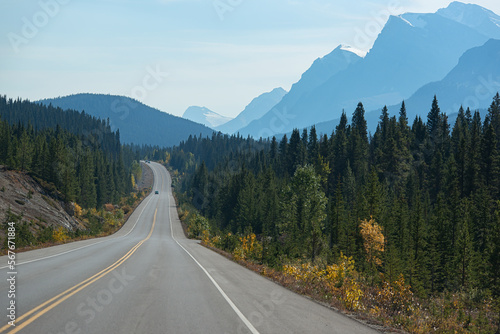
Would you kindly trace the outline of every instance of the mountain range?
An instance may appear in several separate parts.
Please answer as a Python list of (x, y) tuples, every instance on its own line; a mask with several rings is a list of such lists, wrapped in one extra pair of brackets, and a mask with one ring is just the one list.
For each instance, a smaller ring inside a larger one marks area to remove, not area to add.
[(344, 110), (349, 117), (359, 101), (364, 104), (369, 129), (375, 131), (382, 107), (387, 104), (390, 114), (396, 115), (404, 99), (410, 123), (416, 115), (426, 117), (434, 95), (438, 97), (441, 110), (449, 114), (456, 113), (461, 105), (467, 108), (485, 110), (500, 87), (500, 16), (478, 5), (453, 2), (448, 7), (440, 9), (435, 13), (408, 13), (390, 17), (368, 53), (364, 54), (351, 46), (340, 45), (324, 57), (316, 59), (310, 67), (292, 87), (288, 93), (280, 87), (256, 97), (236, 118), (231, 120), (204, 107), (189, 107), (181, 118), (157, 110), (125, 97), (105, 95), (81, 94), (60, 98), (43, 100), (42, 103), (77, 110), (84, 110), (91, 115), (109, 120), (113, 128), (119, 128), (123, 142), (169, 146), (176, 145), (190, 135), (211, 135), (214, 130), (230, 134), (238, 133), (243, 136), (268, 137), (290, 132), (295, 128), (304, 128), (315, 124), (318, 132), (331, 133)]
[(133, 99), (121, 96), (94, 94), (76, 94), (68, 96), (42, 100), (38, 102), (49, 106), (50, 105), (64, 109), (71, 109), (79, 111), (84, 111), (88, 114), (105, 120), (109, 119), (112, 130), (119, 129), (122, 143), (128, 143), (164, 146), (166, 147), (177, 145), (191, 135), (212, 136), (213, 130), (200, 124), (175, 116), (165, 113), (141, 103)]
[[(434, 95), (438, 98), (440, 109), (450, 116), (450, 123), (453, 124), (453, 119), (461, 106), (479, 111), (484, 114), (491, 103), (494, 95), (500, 91), (500, 40), (492, 39), (481, 46), (469, 50), (460, 57), (459, 63), (441, 80), (426, 84), (404, 101), (410, 125), (417, 115), (425, 118), (430, 109)], [(382, 108), (366, 112), (365, 117), (367, 121), (369, 130), (375, 131)], [(316, 124), (316, 130), (320, 133), (330, 134), (339, 122), (339, 118)], [(397, 103), (388, 107), (389, 113), (393, 115), (398, 115), (402, 103)]]
[(235, 119), (224, 116), (212, 111), (205, 107), (199, 107), (193, 106), (188, 108), (185, 112), (182, 117), (207, 126), (223, 133), (232, 134), (236, 133), (241, 128), (246, 126), (252, 121), (261, 117), (280, 101), (287, 93), (283, 88), (279, 87), (272, 90), (272, 91), (264, 93), (255, 98), (247, 105), (243, 111), (238, 114)]
[[(426, 14), (409, 13), (390, 17), (368, 54), (363, 59), (347, 48), (338, 47), (330, 54), (314, 62), (311, 67), (283, 98), (280, 102), (262, 117), (238, 131), (243, 135), (258, 136), (289, 132), (294, 128), (300, 128), (339, 118), (344, 109), (349, 115), (360, 100), (364, 105), (366, 111), (379, 110), (385, 105), (398, 105), (403, 99), (408, 99), (427, 84), (443, 80), (457, 65), (461, 56), (468, 50), (482, 45), (490, 39), (500, 37), (500, 17), (494, 13), (477, 5), (453, 2), (449, 6), (434, 13)], [(419, 104), (430, 103), (424, 93)], [(276, 126), (277, 118), (281, 123)], [(418, 94), (413, 101), (418, 100)], [(490, 94), (489, 99), (495, 94)]]

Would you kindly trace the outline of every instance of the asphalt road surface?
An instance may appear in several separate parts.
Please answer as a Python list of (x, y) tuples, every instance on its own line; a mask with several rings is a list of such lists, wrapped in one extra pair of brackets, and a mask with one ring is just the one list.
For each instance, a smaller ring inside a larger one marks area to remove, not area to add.
[[(2, 276), (0, 283), (0, 333), (104, 333), (287, 333), (379, 333), (358, 322), (296, 294), (203, 247), (196, 241), (186, 239), (182, 231), (171, 192), (171, 179), (166, 169), (159, 164), (151, 163), (154, 174), (154, 189), (160, 194), (152, 194), (144, 200), (120, 231), (109, 237), (83, 241), (17, 254), (15, 274), (8, 276), (7, 256), (0, 257), (0, 269)], [(8, 324), (10, 314), (16, 315), (15, 327)], [(8, 310), (11, 301), (15, 301), (15, 310)], [(15, 298), (8, 295), (10, 291), (15, 293)], [(16, 281), (8, 281), (13, 276)]]

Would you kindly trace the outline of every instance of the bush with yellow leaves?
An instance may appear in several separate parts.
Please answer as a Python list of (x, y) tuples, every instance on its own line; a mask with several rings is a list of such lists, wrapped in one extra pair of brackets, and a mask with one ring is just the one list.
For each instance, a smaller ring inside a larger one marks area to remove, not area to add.
[(67, 241), (69, 238), (64, 227), (61, 226), (59, 227), (53, 231), (53, 235), (52, 235), (55, 242), (59, 242), (63, 243)]
[(311, 265), (310, 263), (306, 263), (299, 265), (283, 265), (283, 273), (290, 277), (302, 286), (313, 287), (315, 291), (321, 290), (321, 295), (330, 295), (337, 298), (343, 305), (346, 309), (354, 311), (364, 309), (362, 302), (363, 292), (360, 284), (358, 280), (359, 276), (354, 266), (354, 261), (352, 257), (348, 257), (341, 253), (340, 260), (338, 264), (329, 265), (322, 268), (316, 265)]
[(392, 282), (384, 281), (380, 290), (379, 288), (375, 297), (375, 302), (380, 309), (384, 309), (392, 315), (401, 314), (401, 313), (410, 314), (414, 311), (414, 296), (412, 291), (410, 285), (406, 284), (405, 281), (404, 276), (401, 274), (396, 281)]
[(380, 255), (384, 250), (385, 239), (382, 231), (382, 227), (370, 216), (370, 220), (366, 220), (361, 221), (360, 228), (361, 235), (363, 239), (363, 243), (365, 250), (367, 254), (367, 261), (375, 265), (382, 265), (382, 260), (380, 259)]
[(83, 212), (82, 207), (75, 202), (74, 205), (74, 215), (76, 218), (80, 218), (82, 216)]
[(262, 257), (262, 245), (257, 239), (255, 234), (253, 233), (246, 236), (239, 237), (239, 245), (234, 249), (233, 253), (235, 260), (239, 261), (240, 260), (245, 260), (249, 259), (256, 260), (260, 260)]

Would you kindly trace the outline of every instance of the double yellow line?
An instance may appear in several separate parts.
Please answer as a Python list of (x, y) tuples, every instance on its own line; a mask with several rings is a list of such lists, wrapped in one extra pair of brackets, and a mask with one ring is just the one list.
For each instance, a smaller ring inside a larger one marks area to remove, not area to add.
[[(157, 212), (158, 208), (155, 211), (153, 223), (150, 231), (146, 238), (142, 240), (117, 261), (105, 269), (98, 273), (52, 298), (19, 317), (15, 320), (16, 325), (12, 330), (7, 333), (11, 334), (16, 333), (24, 328), (49, 311), (88, 286), (105, 276), (117, 268), (133, 255), (139, 247), (151, 237), (155, 226)], [(0, 334), (13, 326), (8, 324), (0, 328)], [(21, 324), (18, 324), (25, 319), (28, 319)]]

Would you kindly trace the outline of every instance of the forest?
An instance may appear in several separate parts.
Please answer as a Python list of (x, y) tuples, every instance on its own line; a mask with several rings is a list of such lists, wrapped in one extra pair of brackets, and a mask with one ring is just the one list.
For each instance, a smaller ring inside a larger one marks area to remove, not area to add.
[(491, 298), (498, 301), (500, 294), (500, 144), (497, 135), (500, 131), (500, 96), (496, 94), (485, 118), (481, 119), (479, 112), (460, 108), (455, 124), (449, 124), (447, 115), (440, 111), (437, 97), (431, 102), (426, 121), (417, 116), (410, 124), (403, 101), (398, 116), (389, 117), (387, 108), (383, 108), (375, 134), (368, 134), (362, 102), (358, 104), (349, 123), (346, 113), (331, 134), (317, 134), (315, 128), (296, 130), (280, 139), (261, 140), (216, 134), (211, 138), (192, 138), (168, 151), (170, 165), (178, 176), (176, 187), (180, 203), (189, 202), (184, 208), (185, 214), (196, 209), (189, 226), (194, 235), (202, 238), (209, 244), (235, 254), (243, 247), (258, 245), (260, 249), (251, 255), (253, 261), (281, 270), (288, 264), (310, 268), (325, 268), (349, 258), (357, 271), (366, 276), (370, 286), (381, 286), (384, 281), (396, 283), (401, 276), (416, 297), (425, 298), (455, 291), (472, 292), (476, 299)]
[[(10, 207), (4, 212), (5, 220), (0, 227), (6, 231), (8, 222), (16, 222), (17, 247), (39, 247), (68, 241), (72, 239), (84, 238), (112, 233), (123, 223), (126, 216), (145, 194), (138, 191), (134, 184), (141, 178), (140, 155), (152, 151), (154, 148), (120, 144), (119, 131), (113, 133), (108, 122), (88, 115), (83, 112), (43, 106), (26, 100), (12, 100), (0, 95), (0, 165), (7, 169), (21, 172), (32, 177), (43, 189), (42, 196), (47, 203), (54, 207), (56, 202), (68, 204), (74, 208), (72, 215), (77, 218), (82, 225), (78, 229), (68, 230), (60, 226), (52, 226), (41, 218), (36, 221), (29, 221), (20, 213), (15, 213)], [(0, 232), (0, 252), (6, 248), (6, 238), (2, 238)], [(105, 209), (105, 203), (114, 210)], [(32, 194), (28, 193), (28, 200)]]
[(106, 122), (75, 111), (64, 111), (58, 108), (49, 108), (27, 101), (13, 100), (2, 97), (0, 101), (0, 163), (13, 169), (29, 173), (51, 185), (65, 202), (77, 202), (85, 208), (95, 208), (107, 203), (116, 203), (120, 197), (132, 191), (131, 178), (131, 164), (136, 155), (131, 149), (122, 148), (119, 137), (119, 132), (113, 133)]

